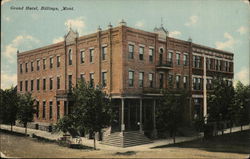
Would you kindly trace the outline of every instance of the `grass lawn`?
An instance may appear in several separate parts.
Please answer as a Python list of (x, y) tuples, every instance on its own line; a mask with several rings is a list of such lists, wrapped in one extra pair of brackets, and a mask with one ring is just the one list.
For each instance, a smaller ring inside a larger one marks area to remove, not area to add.
[(250, 154), (250, 130), (246, 130), (246, 131), (231, 133), (233, 134), (227, 134), (220, 136), (216, 136), (211, 138), (207, 140), (201, 139), (179, 143), (174, 144), (166, 145), (155, 147), (153, 148), (167, 148), (172, 147), (191, 148), (195, 148), (213, 152), (228, 152), (235, 153)]

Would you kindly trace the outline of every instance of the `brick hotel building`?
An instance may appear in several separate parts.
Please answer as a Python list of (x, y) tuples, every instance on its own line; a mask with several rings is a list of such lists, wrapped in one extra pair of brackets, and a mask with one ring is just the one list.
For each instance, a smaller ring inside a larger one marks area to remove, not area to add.
[(112, 125), (112, 132), (117, 131), (129, 131), (140, 130), (140, 132), (147, 131), (147, 129), (155, 129), (155, 109), (157, 106), (157, 100), (161, 94), (161, 88), (170, 88), (174, 90), (185, 89), (190, 92), (190, 102), (184, 113), (187, 121), (192, 121), (194, 117), (203, 115), (203, 89), (210, 90), (212, 85), (212, 80), (215, 75), (220, 75), (231, 84), (233, 76), (233, 53), (228, 52), (193, 43), (191, 39), (187, 41), (177, 39), (169, 37), (167, 32), (162, 26), (154, 29), (154, 32), (148, 32), (126, 26), (126, 23), (122, 20), (117, 27), (108, 26), (106, 30), (99, 29), (95, 33), (79, 37), (77, 32), (75, 32), (71, 29), (65, 37), (64, 41), (29, 51), (23, 52), (17, 54), (18, 70), (18, 93), (31, 92), (38, 104), (34, 121), (38, 124), (41, 130), (44, 126), (56, 123), (58, 119), (71, 111), (73, 101), (71, 101), (68, 90), (75, 85), (78, 79), (82, 78), (94, 85), (97, 84), (104, 86), (103, 90), (111, 97), (115, 107), (117, 124)]

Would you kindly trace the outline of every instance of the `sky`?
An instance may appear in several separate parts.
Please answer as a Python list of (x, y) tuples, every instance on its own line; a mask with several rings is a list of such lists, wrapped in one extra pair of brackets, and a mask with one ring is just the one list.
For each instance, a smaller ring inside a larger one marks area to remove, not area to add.
[[(250, 6), (248, 0), (211, 0), (207, 1), (199, 0), (91, 0), (5, 0), (1, 2), (1, 88), (5, 89), (16, 85), (17, 81), (17, 68), (16, 53), (18, 49), (21, 52), (44, 46), (61, 41), (71, 25), (73, 30), (78, 30), (80, 36), (95, 32), (99, 26), (103, 29), (107, 29), (109, 23), (116, 27), (123, 18), (128, 26), (152, 32), (154, 28), (162, 24), (169, 32), (169, 36), (184, 40), (187, 40), (190, 36), (194, 43), (200, 44), (234, 53), (234, 77), (235, 81), (239, 80), (245, 84), (249, 84), (250, 38)], [(57, 10), (41, 10), (41, 7), (59, 8)], [(26, 7), (37, 7), (39, 10), (26, 10)], [(17, 10), (13, 8), (24, 7), (23, 10)], [(68, 10), (62, 10), (63, 7), (72, 8)]]

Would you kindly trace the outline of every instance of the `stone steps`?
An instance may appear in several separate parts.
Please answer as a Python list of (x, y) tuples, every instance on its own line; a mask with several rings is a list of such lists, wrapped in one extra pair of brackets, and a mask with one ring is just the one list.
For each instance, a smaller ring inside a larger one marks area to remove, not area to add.
[(151, 143), (153, 142), (141, 133), (138, 131), (131, 131), (129, 132), (124, 132), (123, 135), (119, 132), (111, 133), (110, 135), (106, 136), (103, 137), (103, 141), (100, 143), (107, 145), (119, 147), (128, 147), (140, 145)]

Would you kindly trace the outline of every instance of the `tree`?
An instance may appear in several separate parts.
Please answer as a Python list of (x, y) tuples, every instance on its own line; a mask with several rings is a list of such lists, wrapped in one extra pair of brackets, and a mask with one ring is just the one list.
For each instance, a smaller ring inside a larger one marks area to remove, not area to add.
[(34, 109), (34, 101), (36, 101), (32, 98), (31, 93), (27, 93), (25, 94), (20, 94), (19, 103), (18, 105), (19, 109), (17, 115), (17, 119), (24, 125), (25, 129), (25, 134), (27, 134), (27, 124), (28, 122), (32, 122), (33, 120), (34, 113), (37, 111)]
[(157, 129), (160, 129), (164, 131), (170, 130), (170, 134), (173, 138), (173, 142), (175, 143), (175, 139), (176, 133), (179, 127), (183, 121), (183, 109), (184, 107), (187, 103), (187, 94), (185, 93), (174, 94), (173, 92), (168, 92), (170, 91), (165, 90), (162, 97), (159, 102), (160, 104), (158, 108), (157, 106), (156, 117), (157, 125)]
[(221, 120), (222, 121), (230, 120), (229, 111), (231, 109), (229, 109), (234, 103), (234, 89), (232, 85), (230, 85), (224, 80), (220, 77), (218, 77), (214, 80), (213, 81), (213, 90), (212, 92), (208, 94), (208, 117), (207, 121), (210, 122), (216, 122), (216, 124), (222, 131), (223, 134), (223, 128), (221, 124)]
[(246, 124), (249, 124), (250, 120), (250, 103), (249, 99), (250, 95), (250, 85), (246, 86), (245, 86), (239, 81), (236, 85), (236, 89), (235, 94), (236, 102), (235, 102), (238, 109), (236, 110), (238, 110), (236, 114), (236, 119), (239, 123), (241, 126), (241, 130), (242, 128), (242, 126)]
[(18, 98), (17, 91), (16, 87), (11, 87), (10, 89), (2, 90), (1, 88), (0, 93), (1, 100), (0, 98), (1, 105), (0, 110), (0, 119), (2, 123), (6, 124), (10, 124), (11, 126), (11, 132), (13, 129), (13, 125), (15, 125), (16, 117), (17, 119), (18, 105)]
[(86, 83), (82, 80), (77, 83), (77, 84), (75, 88), (73, 88), (72, 97), (72, 98), (74, 102), (74, 108), (71, 114), (63, 117), (65, 118), (61, 119), (64, 120), (67, 118), (69, 119), (65, 120), (71, 122), (71, 124), (66, 123), (69, 124), (65, 127), (63, 126), (65, 126), (62, 122), (59, 124), (63, 124), (58, 128), (65, 131), (70, 131), (68, 130), (72, 128), (79, 132), (80, 129), (84, 129), (86, 131), (95, 133), (94, 134), (94, 149), (96, 149), (96, 142), (95, 135), (97, 132), (101, 132), (101, 129), (110, 126), (111, 120), (111, 102), (110, 100), (105, 93), (103, 93), (101, 89), (97, 86), (96, 88), (92, 87), (89, 83)]

